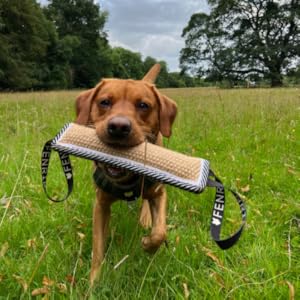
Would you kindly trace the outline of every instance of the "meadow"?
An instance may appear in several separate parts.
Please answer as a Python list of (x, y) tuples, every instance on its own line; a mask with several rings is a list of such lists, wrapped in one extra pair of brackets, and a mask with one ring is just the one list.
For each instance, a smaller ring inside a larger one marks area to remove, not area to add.
[[(210, 160), (212, 169), (219, 175), (226, 187), (236, 189), (245, 200), (248, 212), (247, 225), (238, 244), (226, 251), (221, 251), (212, 240), (209, 231), (214, 192), (211, 188), (197, 196), (168, 186), (169, 203), (168, 212), (168, 247), (164, 246), (154, 255), (145, 254), (141, 247), (141, 237), (147, 233), (137, 223), (141, 201), (132, 206), (120, 201), (113, 206), (107, 252), (100, 279), (93, 289), (89, 288), (88, 280), (91, 258), (91, 228), (94, 197), (91, 162), (72, 157), (74, 172), (74, 190), (67, 202), (56, 204), (48, 201), (42, 189), (40, 170), (40, 159), (42, 146), (48, 139), (52, 138), (65, 123), (74, 120), (74, 102), (78, 91), (18, 93), (4, 93), (0, 95), (0, 299), (220, 299), (298, 299), (300, 285), (300, 89), (243, 89), (225, 90), (213, 88), (167, 89), (162, 91), (178, 103), (179, 113), (173, 129), (173, 135), (165, 144), (171, 149)], [(67, 189), (57, 156), (53, 154), (48, 180), (50, 192), (62, 196)], [(240, 225), (239, 209), (233, 198), (228, 198), (225, 216), (224, 236), (234, 232)], [(116, 266), (123, 258), (127, 258), (121, 265)]]

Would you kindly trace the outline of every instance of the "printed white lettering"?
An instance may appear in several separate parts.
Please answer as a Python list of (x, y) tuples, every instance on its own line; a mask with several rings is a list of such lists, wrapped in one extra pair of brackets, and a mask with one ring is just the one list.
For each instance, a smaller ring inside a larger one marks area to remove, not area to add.
[(217, 193), (222, 194), (224, 194), (224, 188), (222, 187), (218, 187), (216, 188), (217, 192)]
[(224, 205), (220, 203), (215, 203), (214, 208), (216, 210), (223, 211), (224, 209)]
[(66, 173), (66, 177), (67, 179), (71, 179), (72, 178), (72, 174), (70, 173)]
[(216, 218), (212, 218), (212, 224), (218, 226), (221, 224), (220, 220)]
[(72, 170), (70, 166), (69, 166), (64, 166), (63, 169), (65, 173), (73, 171)]
[(42, 158), (49, 158), (50, 156), (50, 152), (43, 152), (42, 154)]
[(213, 213), (213, 215), (214, 217), (222, 219), (222, 216), (218, 210), (214, 210)]
[(215, 202), (222, 203), (223, 205), (224, 201), (224, 194), (216, 194), (216, 198)]
[(47, 167), (47, 166), (49, 162), (50, 161), (46, 158), (45, 158), (43, 159), (42, 160), (42, 165), (43, 167)]
[(64, 166), (71, 164), (70, 163), (68, 159), (63, 159), (61, 160), (62, 166)]

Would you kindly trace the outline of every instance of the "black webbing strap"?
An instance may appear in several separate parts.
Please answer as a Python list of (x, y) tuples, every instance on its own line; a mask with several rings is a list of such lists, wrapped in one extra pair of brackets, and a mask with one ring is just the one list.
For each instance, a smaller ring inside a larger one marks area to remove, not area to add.
[(71, 163), (68, 155), (69, 154), (58, 151), (61, 163), (67, 183), (68, 187), (68, 191), (64, 198), (63, 198), (59, 200), (53, 198), (48, 194), (46, 185), (47, 179), (48, 170), (50, 159), (52, 147), (51, 148), (52, 140), (49, 140), (44, 146), (42, 152), (41, 163), (42, 183), (44, 191), (48, 198), (50, 200), (54, 202), (61, 202), (67, 199), (70, 194), (71, 194), (73, 187), (73, 176)]
[(246, 221), (246, 209), (245, 205), (243, 201), (237, 193), (230, 189), (230, 191), (234, 196), (240, 208), (242, 219), (242, 224), (238, 231), (234, 234), (228, 238), (221, 240), (220, 237), (221, 228), (224, 214), (225, 204), (225, 190), (223, 185), (220, 179), (210, 170), (209, 175), (213, 180), (208, 177), (207, 186), (214, 187), (216, 188), (216, 192), (213, 210), (212, 213), (211, 226), (210, 231), (211, 229), (211, 236), (221, 249), (227, 249), (233, 246), (237, 242), (241, 235), (244, 226)]

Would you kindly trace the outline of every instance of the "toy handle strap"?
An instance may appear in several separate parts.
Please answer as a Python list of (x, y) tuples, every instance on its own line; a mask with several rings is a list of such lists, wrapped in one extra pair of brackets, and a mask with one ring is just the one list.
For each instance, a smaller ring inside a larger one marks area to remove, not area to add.
[(68, 154), (60, 151), (58, 151), (62, 167), (67, 183), (68, 187), (68, 191), (66, 195), (61, 199), (59, 200), (55, 199), (50, 196), (49, 195), (47, 191), (47, 184), (46, 186), (48, 170), (50, 159), (52, 147), (52, 139), (45, 144), (42, 151), (41, 164), (42, 183), (44, 191), (49, 200), (50, 200), (54, 202), (62, 202), (68, 198), (68, 197), (71, 193), (73, 189), (73, 175), (71, 163)]
[(220, 179), (210, 170), (209, 173), (209, 177), (212, 177), (213, 179), (208, 178), (207, 185), (208, 186), (216, 188), (216, 192), (213, 210), (212, 212), (211, 227), (210, 226), (211, 235), (214, 240), (218, 245), (222, 249), (227, 249), (233, 246), (237, 242), (240, 237), (244, 227), (246, 220), (246, 208), (245, 204), (241, 198), (237, 193), (230, 189), (230, 193), (231, 192), (235, 198), (240, 208), (242, 219), (242, 224), (238, 231), (228, 238), (224, 239), (220, 239), (220, 235), (223, 218), (224, 214), (225, 204), (225, 190), (223, 185)]
[[(246, 208), (244, 203), (238, 194), (232, 190), (230, 190), (234, 196), (239, 205), (242, 217), (242, 224), (238, 231), (227, 239), (220, 239), (220, 235), (223, 218), (224, 214), (225, 204), (225, 190), (223, 185), (220, 179), (210, 170), (209, 175), (207, 182), (207, 186), (214, 187), (216, 188), (216, 192), (213, 210), (212, 212), (211, 225), (210, 231), (212, 237), (221, 249), (228, 249), (236, 243), (240, 237), (245, 224), (246, 218)], [(73, 188), (73, 176), (71, 163), (68, 154), (61, 151), (58, 151), (59, 156), (61, 161), (62, 168), (67, 182), (68, 188), (68, 192), (62, 199), (58, 200), (48, 195), (47, 188), (47, 178), (48, 170), (52, 148), (52, 139), (44, 145), (42, 152), (41, 163), (42, 183), (45, 193), (50, 200), (54, 202), (61, 202), (67, 199), (71, 193)]]

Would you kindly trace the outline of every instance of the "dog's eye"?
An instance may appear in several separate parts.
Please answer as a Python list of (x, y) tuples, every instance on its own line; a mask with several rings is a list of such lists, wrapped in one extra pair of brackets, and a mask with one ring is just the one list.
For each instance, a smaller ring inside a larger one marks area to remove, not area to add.
[(112, 104), (111, 100), (108, 99), (104, 99), (104, 100), (99, 101), (98, 105), (103, 108), (109, 108)]
[(146, 103), (142, 101), (141, 101), (137, 103), (136, 107), (141, 110), (146, 111), (151, 107)]

